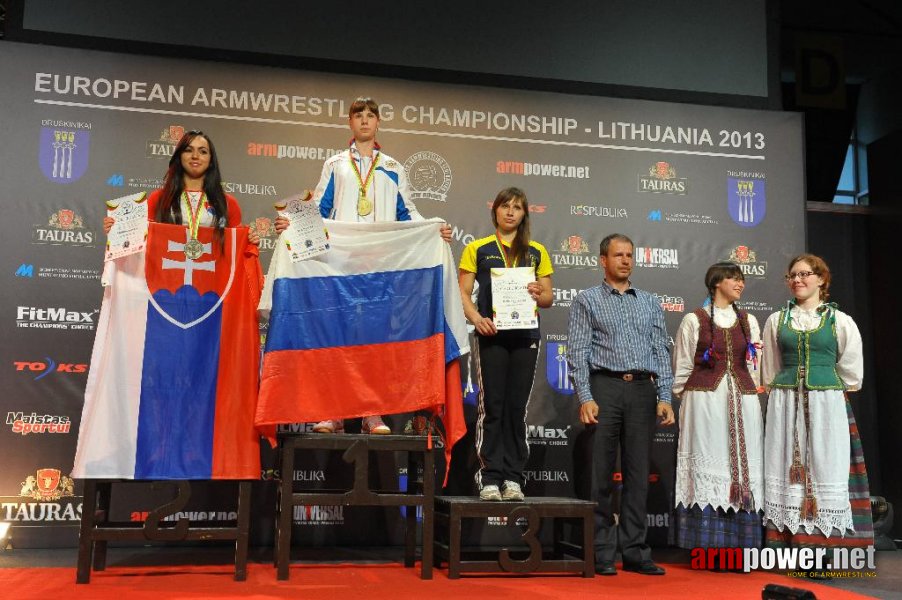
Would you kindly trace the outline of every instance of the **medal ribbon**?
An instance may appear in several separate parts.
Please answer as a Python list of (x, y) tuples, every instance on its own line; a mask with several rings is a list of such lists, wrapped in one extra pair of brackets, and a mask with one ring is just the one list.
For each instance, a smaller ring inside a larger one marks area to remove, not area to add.
[(503, 243), (496, 229), (496, 242), (498, 246), (505, 264), (505, 268), (509, 268), (512, 266), (516, 267), (516, 258), (512, 264), (510, 258), (509, 250)]
[(188, 227), (191, 239), (197, 240), (200, 220), (200, 213), (204, 203), (205, 197), (205, 193), (202, 192), (195, 208), (190, 199), (190, 198), (185, 190), (182, 195), (189, 209), (188, 218)]
[(349, 161), (356, 176), (361, 197), (366, 197), (366, 192), (369, 185), (372, 180), (375, 169), (379, 162), (382, 153), (376, 154), (368, 171), (365, 180), (363, 178), (352, 153), (349, 152)]

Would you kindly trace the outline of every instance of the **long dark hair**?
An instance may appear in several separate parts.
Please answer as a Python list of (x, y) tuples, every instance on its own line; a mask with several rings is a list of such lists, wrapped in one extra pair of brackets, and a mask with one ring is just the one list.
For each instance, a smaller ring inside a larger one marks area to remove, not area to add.
[(214, 214), (215, 237), (221, 244), (223, 240), (223, 230), (228, 221), (227, 201), (222, 185), (218, 159), (212, 139), (201, 131), (193, 130), (184, 134), (176, 145), (170, 160), (155, 218), (159, 222), (164, 223), (183, 224), (181, 209), (181, 196), (184, 191), (184, 170), (180, 157), (197, 137), (203, 137), (208, 143), (210, 154), (210, 164), (204, 175), (203, 191)]
[(530, 242), (529, 203), (524, 191), (515, 187), (509, 187), (500, 191), (496, 197), (491, 209), (492, 221), (497, 230), (499, 224), (497, 218), (496, 211), (498, 207), (509, 202), (519, 202), (524, 211), (524, 216), (518, 227), (514, 238), (511, 243), (511, 250), (513, 262), (521, 266), (527, 266), (528, 251)]
[[(711, 346), (709, 350), (709, 364), (713, 366), (715, 355), (713, 351), (714, 329), (714, 305), (716, 287), (725, 279), (736, 279), (744, 281), (744, 274), (738, 264), (730, 261), (717, 262), (709, 268), (705, 275), (705, 284), (708, 291), (710, 319), (709, 324), (711, 340)], [(732, 304), (745, 339), (745, 344), (749, 348), (750, 336), (748, 321), (743, 319), (737, 301)]]

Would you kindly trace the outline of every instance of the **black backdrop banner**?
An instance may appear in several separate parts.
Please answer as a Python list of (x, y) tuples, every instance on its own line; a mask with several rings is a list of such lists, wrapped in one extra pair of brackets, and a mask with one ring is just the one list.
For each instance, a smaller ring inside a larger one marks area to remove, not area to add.
[[(3, 43), (0, 47), (0, 140), (2, 231), (0, 326), (4, 390), (0, 408), (6, 417), (0, 438), (5, 467), (0, 475), (0, 521), (12, 521), (17, 538), (32, 546), (73, 545), (82, 504), (71, 471), (101, 290), (104, 200), (159, 187), (176, 139), (187, 129), (204, 130), (215, 142), (227, 189), (241, 201), (244, 222), (261, 232), (264, 270), (275, 244), (273, 203), (317, 184), (323, 161), (348, 145), (347, 108), (356, 96), (372, 96), (381, 106), (380, 144), (408, 170), (413, 200), (424, 217), (443, 217), (453, 228), (455, 257), (467, 242), (492, 232), (489, 207), (498, 190), (515, 184), (529, 195), (533, 237), (547, 246), (553, 262), (555, 305), (542, 313), (542, 346), (528, 414), (530, 449), (526, 494), (568, 496), (584, 493), (585, 446), (566, 363), (568, 309), (576, 294), (601, 282), (597, 245), (607, 233), (622, 232), (636, 241), (634, 284), (659, 296), (672, 335), (683, 315), (705, 301), (703, 273), (715, 260), (734, 259), (748, 276), (743, 305), (762, 321), (787, 297), (781, 280), (786, 261), (804, 248), (804, 197), (801, 119), (795, 114), (414, 82)], [(401, 510), (309, 506), (295, 508), (295, 541), (307, 545), (402, 543)], [(677, 427), (659, 428), (653, 453), (648, 524), (650, 543), (665, 544), (672, 498)], [(351, 482), (337, 454), (303, 455), (293, 476), (298, 486), (336, 488)], [(264, 467), (255, 496), (255, 542), (270, 541), (276, 469), (271, 452), (263, 448)], [(136, 488), (113, 506), (114, 517), (138, 521), (168, 498), (167, 492)], [(201, 489), (183, 514), (197, 521), (220, 519), (234, 509), (222, 493)], [(449, 492), (472, 494), (475, 460), (470, 435), (455, 452)], [(373, 476), (383, 487), (403, 485), (408, 475), (400, 458), (380, 461)], [(504, 523), (474, 523), (470, 534), (483, 542), (506, 538)], [(464, 368), (467, 409), (471, 428), (478, 385)], [(398, 432), (406, 416), (390, 419)]]

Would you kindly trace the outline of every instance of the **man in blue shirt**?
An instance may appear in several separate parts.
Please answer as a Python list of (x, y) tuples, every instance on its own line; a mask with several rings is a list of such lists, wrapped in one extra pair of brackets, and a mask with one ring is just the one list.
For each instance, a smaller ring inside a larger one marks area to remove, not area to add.
[[(633, 266), (633, 243), (626, 235), (612, 233), (600, 243), (600, 261), (604, 270), (604, 282), (579, 294), (570, 308), (568, 362), (579, 405), (580, 421), (593, 431), (593, 474), (592, 499), (597, 503), (595, 511), (595, 550), (596, 572), (603, 575), (617, 575), (614, 563), (619, 529), (624, 569), (650, 575), (663, 575), (665, 571), (652, 561), (650, 548), (646, 543), (647, 498), (650, 452), (657, 417), (661, 417), (663, 426), (673, 424), (675, 419), (671, 404), (672, 373), (663, 310), (653, 294), (632, 287), (629, 279)], [(613, 480), (618, 449), (621, 449), (622, 488), (619, 525), (616, 529), (612, 507)]]

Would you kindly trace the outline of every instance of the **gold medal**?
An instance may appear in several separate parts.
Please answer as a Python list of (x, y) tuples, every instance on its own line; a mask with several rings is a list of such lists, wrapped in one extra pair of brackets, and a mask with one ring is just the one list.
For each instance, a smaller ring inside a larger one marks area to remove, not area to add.
[(184, 252), (187, 258), (191, 260), (196, 260), (204, 254), (204, 245), (196, 239), (189, 239), (184, 246)]
[(361, 195), (358, 200), (357, 211), (359, 216), (366, 216), (370, 214), (373, 209), (373, 203), (363, 195)]

